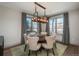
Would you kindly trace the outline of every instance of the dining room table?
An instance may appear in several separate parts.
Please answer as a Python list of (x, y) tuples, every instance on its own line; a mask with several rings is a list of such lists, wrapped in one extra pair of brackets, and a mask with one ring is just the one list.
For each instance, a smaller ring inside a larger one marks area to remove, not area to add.
[(45, 35), (41, 35), (37, 36), (39, 37), (38, 43), (47, 43), (45, 39)]
[(39, 44), (40, 42), (41, 46), (39, 50), (40, 52), (44, 49), (45, 49), (42, 45), (43, 43), (47, 44), (46, 39), (45, 41), (45, 36), (47, 35), (38, 35), (39, 38), (38, 43)]

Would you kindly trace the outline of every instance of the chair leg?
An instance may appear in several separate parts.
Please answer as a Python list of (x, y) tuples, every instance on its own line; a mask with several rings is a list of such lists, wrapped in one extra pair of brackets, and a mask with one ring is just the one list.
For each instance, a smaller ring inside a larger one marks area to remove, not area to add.
[(48, 49), (47, 51), (47, 57), (48, 55)]
[(54, 43), (54, 47), (57, 48), (56, 43)]
[(35, 51), (36, 57), (37, 55), (37, 51)]
[(54, 49), (52, 47), (52, 50), (55, 57)]
[(26, 46), (25, 44), (24, 53), (26, 50), (27, 44)]
[(29, 57), (30, 55), (30, 49), (28, 55)]
[(55, 44), (55, 48), (57, 48), (56, 43)]
[(38, 50), (41, 52), (41, 49)]

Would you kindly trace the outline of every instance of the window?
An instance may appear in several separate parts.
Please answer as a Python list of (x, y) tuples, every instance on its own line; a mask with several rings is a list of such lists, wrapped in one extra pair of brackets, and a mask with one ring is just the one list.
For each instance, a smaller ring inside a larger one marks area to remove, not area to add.
[(57, 33), (59, 34), (63, 34), (63, 17), (59, 18), (57, 18)]
[(50, 19), (49, 22), (49, 26), (50, 34), (53, 30), (53, 19)]
[(33, 22), (31, 17), (26, 17), (26, 31), (36, 31), (37, 33), (37, 22)]
[(54, 32), (58, 34), (63, 34), (63, 15), (58, 15), (60, 16), (51, 17), (49, 20), (49, 27), (50, 33), (51, 35), (53, 31)]
[(27, 17), (26, 20), (26, 24), (27, 28), (26, 29), (27, 31), (31, 31), (31, 18)]
[(37, 22), (32, 22), (32, 30), (37, 32)]

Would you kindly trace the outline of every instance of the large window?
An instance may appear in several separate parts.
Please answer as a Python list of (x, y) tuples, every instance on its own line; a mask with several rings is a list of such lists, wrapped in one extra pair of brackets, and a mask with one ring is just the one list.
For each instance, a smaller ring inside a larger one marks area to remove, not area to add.
[(33, 22), (32, 19), (32, 17), (26, 17), (26, 28), (27, 26), (26, 31), (36, 31), (36, 33), (38, 29), (37, 28), (37, 22)]
[(59, 16), (52, 17), (49, 19), (49, 23), (50, 35), (53, 31), (54, 32), (58, 34), (63, 34), (63, 15), (59, 15)]

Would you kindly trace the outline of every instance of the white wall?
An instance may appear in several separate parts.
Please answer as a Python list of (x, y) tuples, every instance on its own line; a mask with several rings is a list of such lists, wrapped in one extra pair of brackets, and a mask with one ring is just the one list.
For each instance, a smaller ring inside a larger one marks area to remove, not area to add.
[(69, 20), (70, 32), (70, 43), (75, 45), (79, 45), (79, 10), (74, 10), (76, 11), (70, 11), (69, 14)]
[(21, 43), (21, 12), (8, 8), (0, 6), (0, 35), (3, 35), (4, 37), (4, 46), (5, 48), (8, 47)]

